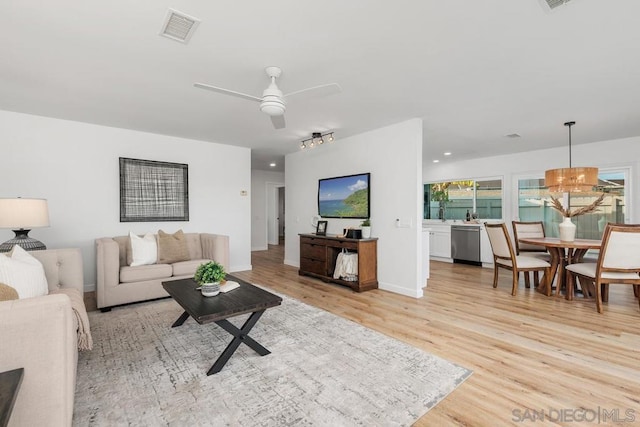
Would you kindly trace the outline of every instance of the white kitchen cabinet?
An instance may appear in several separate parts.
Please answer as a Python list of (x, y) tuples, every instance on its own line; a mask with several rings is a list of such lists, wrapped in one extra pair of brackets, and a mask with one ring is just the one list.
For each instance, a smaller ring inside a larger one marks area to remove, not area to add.
[(486, 230), (483, 225), (481, 228), (481, 238), (480, 242), (481, 248), (481, 261), (483, 265), (488, 264), (493, 264), (493, 254), (489, 239)]
[(451, 229), (450, 225), (429, 224), (430, 231), (429, 234), (429, 239), (430, 257), (441, 258), (451, 259)]
[(421, 260), (422, 266), (422, 287), (427, 286), (427, 282), (430, 275), (430, 229), (424, 228), (422, 234), (422, 256)]

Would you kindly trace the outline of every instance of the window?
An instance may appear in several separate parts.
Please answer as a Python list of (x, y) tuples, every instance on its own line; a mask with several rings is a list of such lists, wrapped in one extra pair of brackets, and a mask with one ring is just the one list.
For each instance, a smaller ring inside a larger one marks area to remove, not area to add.
[[(603, 204), (593, 213), (573, 217), (572, 221), (577, 225), (576, 237), (587, 239), (601, 239), (606, 222), (624, 223), (627, 217), (626, 213), (625, 186), (628, 181), (628, 170), (601, 170), (599, 174), (599, 183), (594, 192), (568, 193), (569, 208), (576, 209), (589, 205), (593, 202), (604, 192), (606, 195)], [(558, 225), (562, 220), (561, 214), (550, 206), (551, 196), (544, 184), (544, 178), (526, 178), (518, 180), (518, 215), (520, 221), (543, 221), (546, 235), (550, 237), (559, 237)], [(567, 203), (567, 194), (562, 200), (564, 207)]]
[(502, 179), (447, 181), (424, 184), (424, 219), (454, 219), (465, 220), (467, 212), (471, 214), (476, 213), (478, 218), (485, 219), (502, 219)]

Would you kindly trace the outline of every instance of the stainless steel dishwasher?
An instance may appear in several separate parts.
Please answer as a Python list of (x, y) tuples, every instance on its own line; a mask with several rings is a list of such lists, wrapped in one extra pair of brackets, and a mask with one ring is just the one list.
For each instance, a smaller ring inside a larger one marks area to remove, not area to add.
[(480, 246), (480, 226), (466, 225), (451, 225), (451, 256), (454, 262), (459, 262), (476, 265), (481, 265)]

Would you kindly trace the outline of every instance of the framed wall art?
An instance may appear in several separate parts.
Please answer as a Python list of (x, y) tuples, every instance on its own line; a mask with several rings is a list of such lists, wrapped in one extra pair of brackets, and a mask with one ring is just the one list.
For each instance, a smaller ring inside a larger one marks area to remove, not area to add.
[(185, 221), (189, 220), (188, 164), (173, 163), (127, 158), (121, 158), (119, 159), (120, 175), (120, 222)]
[(327, 235), (326, 234), (327, 227), (328, 221), (318, 221), (317, 224), (316, 231), (316, 235), (323, 236)]

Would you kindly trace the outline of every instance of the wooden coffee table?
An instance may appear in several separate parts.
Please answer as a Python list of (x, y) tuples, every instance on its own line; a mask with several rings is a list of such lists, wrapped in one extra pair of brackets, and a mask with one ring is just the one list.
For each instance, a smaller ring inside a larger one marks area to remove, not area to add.
[(9, 420), (24, 374), (24, 368), (20, 368), (0, 373), (0, 426), (4, 427), (8, 425)]
[[(227, 275), (227, 280), (237, 281), (241, 286), (227, 293), (221, 293), (213, 297), (203, 297), (194, 279), (184, 279), (161, 283), (170, 296), (186, 311), (173, 323), (172, 327), (181, 326), (190, 315), (199, 324), (214, 322), (234, 337), (229, 344), (208, 371), (207, 375), (215, 374), (222, 369), (242, 342), (257, 352), (261, 357), (271, 353), (267, 349), (247, 335), (256, 324), (266, 309), (280, 305), (282, 298), (239, 279), (231, 275)], [(226, 319), (240, 314), (252, 313), (240, 329)]]

